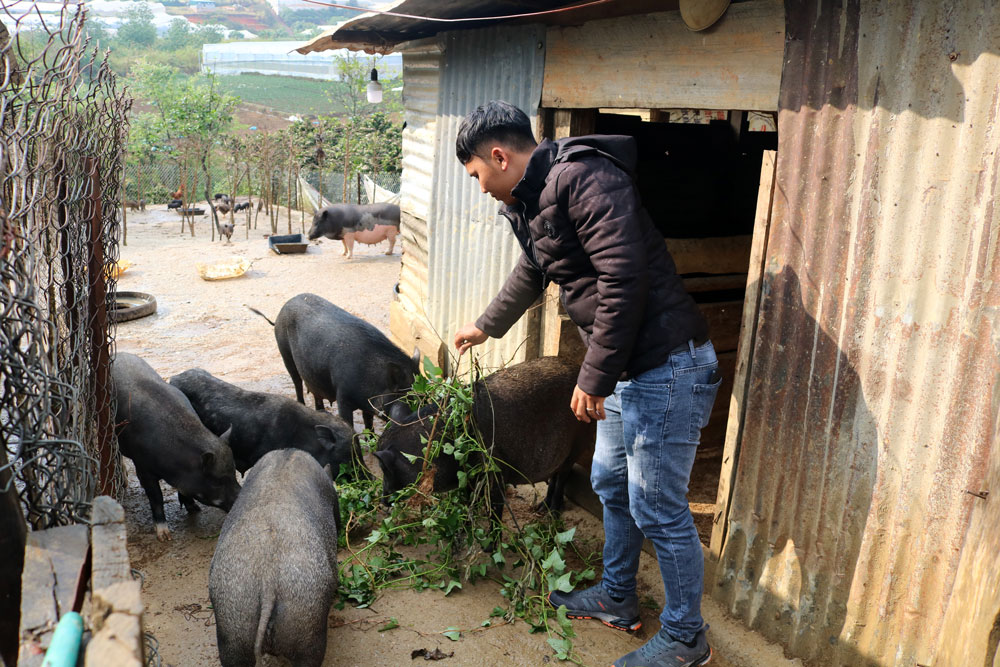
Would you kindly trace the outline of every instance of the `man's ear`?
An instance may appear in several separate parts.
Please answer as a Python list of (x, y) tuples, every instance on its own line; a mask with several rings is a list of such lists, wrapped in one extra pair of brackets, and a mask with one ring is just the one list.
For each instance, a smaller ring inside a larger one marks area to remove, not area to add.
[(497, 162), (499, 167), (502, 171), (506, 171), (510, 164), (510, 157), (507, 150), (500, 146), (494, 146), (490, 152), (490, 162)]

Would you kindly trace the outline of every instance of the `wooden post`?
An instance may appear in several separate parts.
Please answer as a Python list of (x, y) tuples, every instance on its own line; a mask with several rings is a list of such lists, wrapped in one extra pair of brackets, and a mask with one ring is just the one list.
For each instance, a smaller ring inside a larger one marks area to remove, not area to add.
[(723, 457), (709, 552), (710, 558), (717, 562), (721, 556), (727, 530), (729, 509), (745, 418), (746, 397), (749, 391), (750, 372), (756, 336), (763, 274), (765, 262), (776, 176), (776, 151), (763, 151), (761, 173), (747, 281), (735, 370), (733, 390), (731, 399)]
[(113, 438), (111, 408), (110, 351), (108, 341), (108, 318), (106, 306), (106, 278), (104, 268), (104, 247), (102, 241), (103, 219), (100, 180), (96, 158), (86, 158), (87, 168), (91, 181), (91, 209), (88, 276), (90, 283), (88, 309), (91, 340), (91, 351), (90, 360), (95, 398), (95, 445), (98, 461), (98, 481), (97, 494), (112, 495), (117, 471), (117, 462), (111, 447)]
[(0, 570), (0, 663), (15, 665), (18, 653), (18, 633), (20, 614), (21, 580), (24, 558), (24, 551), (27, 529), (11, 470), (7, 467), (8, 461), (6, 447), (0, 447), (0, 560), (4, 565)]
[[(559, 299), (558, 285), (551, 284), (544, 295), (541, 310), (541, 343), (539, 353), (543, 356), (560, 356), (574, 363), (581, 362), (586, 351), (576, 327), (566, 313)], [(546, 131), (551, 127), (554, 140), (593, 133), (596, 123), (596, 109), (581, 109), (579, 110), (548, 110), (539, 113), (538, 132)]]

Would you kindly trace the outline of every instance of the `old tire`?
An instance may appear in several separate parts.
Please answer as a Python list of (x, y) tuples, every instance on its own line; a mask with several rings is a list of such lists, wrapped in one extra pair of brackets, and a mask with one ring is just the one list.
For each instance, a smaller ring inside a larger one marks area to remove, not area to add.
[(127, 291), (120, 291), (116, 293), (114, 307), (109, 313), (109, 319), (113, 322), (122, 322), (136, 319), (156, 313), (157, 305), (155, 297), (147, 293)]

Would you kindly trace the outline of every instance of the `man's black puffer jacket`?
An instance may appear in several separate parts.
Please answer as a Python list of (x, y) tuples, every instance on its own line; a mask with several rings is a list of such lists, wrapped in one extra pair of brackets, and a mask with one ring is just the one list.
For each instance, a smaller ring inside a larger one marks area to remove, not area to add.
[(578, 386), (590, 395), (609, 396), (623, 373), (630, 377), (663, 364), (672, 350), (692, 338), (707, 338), (707, 323), (684, 287), (662, 237), (642, 206), (633, 179), (637, 151), (633, 137), (594, 135), (540, 143), (532, 154), (524, 176), (511, 193), (519, 203), (500, 209), (509, 220), (524, 252), (506, 282), (475, 325), (489, 335), (501, 338), (541, 293), (549, 280), (560, 285), (561, 300), (570, 318), (580, 329), (588, 349), (578, 377)]

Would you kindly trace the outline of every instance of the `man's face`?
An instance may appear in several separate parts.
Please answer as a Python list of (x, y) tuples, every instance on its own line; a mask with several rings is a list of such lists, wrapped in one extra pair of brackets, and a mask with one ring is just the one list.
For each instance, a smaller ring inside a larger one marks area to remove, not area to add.
[(512, 196), (511, 192), (523, 176), (523, 166), (519, 169), (514, 166), (521, 161), (516, 160), (512, 161), (512, 155), (501, 147), (494, 147), (486, 157), (476, 154), (464, 165), (470, 176), (477, 179), (483, 193), (488, 193), (495, 199), (509, 205), (515, 204), (517, 200)]

